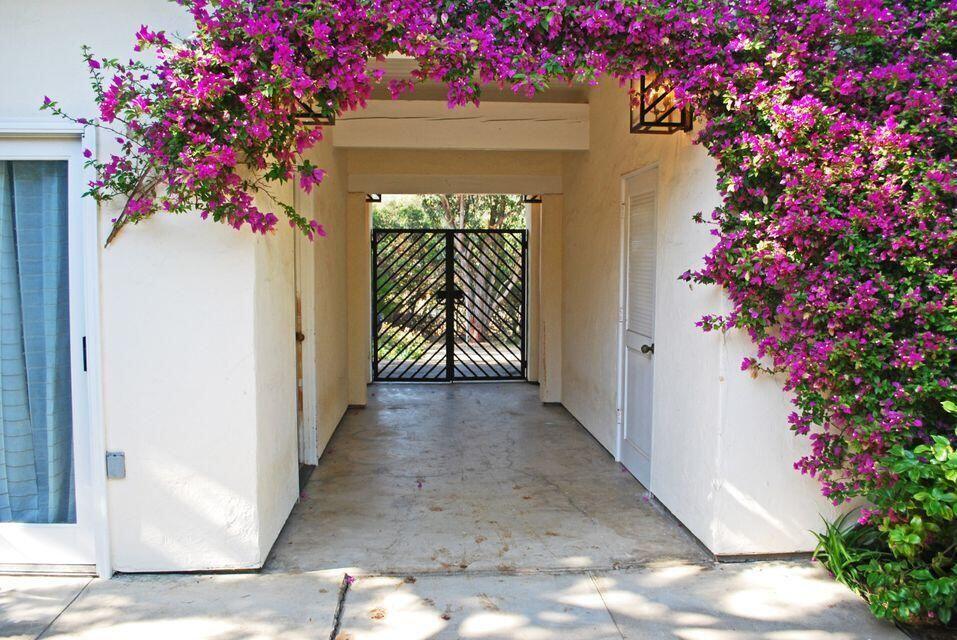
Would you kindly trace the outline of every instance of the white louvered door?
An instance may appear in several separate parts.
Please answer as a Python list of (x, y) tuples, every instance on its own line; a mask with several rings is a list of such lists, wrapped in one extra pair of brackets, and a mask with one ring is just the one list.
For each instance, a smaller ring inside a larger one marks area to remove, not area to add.
[(654, 325), (656, 258), (656, 198), (657, 170), (652, 169), (625, 180), (624, 216), (625, 248), (624, 252), (623, 349), (624, 378), (622, 382), (622, 423), (620, 448), (622, 464), (650, 491), (652, 450), (652, 408), (654, 365)]

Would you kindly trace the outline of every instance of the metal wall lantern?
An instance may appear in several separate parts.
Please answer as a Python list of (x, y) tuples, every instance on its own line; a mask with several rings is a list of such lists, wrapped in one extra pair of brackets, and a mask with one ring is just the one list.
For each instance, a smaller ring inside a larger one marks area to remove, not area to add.
[(300, 101), (299, 102), (301, 110), (294, 115), (295, 119), (300, 121), (309, 126), (335, 126), (336, 118), (334, 110), (317, 108)]
[(631, 80), (629, 95), (631, 99), (631, 114), (630, 133), (670, 134), (680, 131), (691, 131), (693, 126), (693, 114), (691, 106), (679, 107), (674, 93), (660, 76), (649, 73), (641, 76), (636, 80)]
[(308, 126), (331, 126), (335, 125), (335, 116), (325, 116), (309, 113), (296, 113), (295, 118)]

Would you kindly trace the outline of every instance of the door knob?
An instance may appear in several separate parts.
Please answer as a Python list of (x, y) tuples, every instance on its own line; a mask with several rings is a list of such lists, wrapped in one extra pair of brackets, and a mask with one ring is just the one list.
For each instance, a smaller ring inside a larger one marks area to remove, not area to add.
[(653, 354), (654, 352), (654, 343), (653, 343), (649, 345), (648, 344), (642, 345), (640, 348), (641, 353), (646, 354)]

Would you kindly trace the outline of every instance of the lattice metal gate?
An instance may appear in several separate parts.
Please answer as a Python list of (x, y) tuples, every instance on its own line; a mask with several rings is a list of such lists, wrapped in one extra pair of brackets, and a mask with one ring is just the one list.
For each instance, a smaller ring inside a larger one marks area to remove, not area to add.
[(525, 231), (499, 230), (404, 230), (374, 230), (373, 235), (373, 351), (374, 379), (378, 381), (410, 381), (507, 380), (524, 379), (526, 375), (526, 270), (527, 236)]

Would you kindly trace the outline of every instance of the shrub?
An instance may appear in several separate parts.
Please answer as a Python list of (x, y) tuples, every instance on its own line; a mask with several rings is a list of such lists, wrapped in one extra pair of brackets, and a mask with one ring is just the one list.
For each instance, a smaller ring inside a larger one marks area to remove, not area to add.
[(858, 523), (848, 526), (848, 515), (833, 523), (825, 523), (825, 532), (817, 534), (818, 545), (815, 555), (837, 579), (865, 597), (876, 615), (903, 621), (950, 624), (957, 609), (957, 518), (957, 453), (949, 439), (933, 435), (931, 444), (922, 444), (910, 450), (898, 445), (891, 449), (885, 463), (898, 478), (895, 483), (876, 490), (871, 497), (874, 503), (893, 505), (893, 511), (879, 517), (867, 510)]

